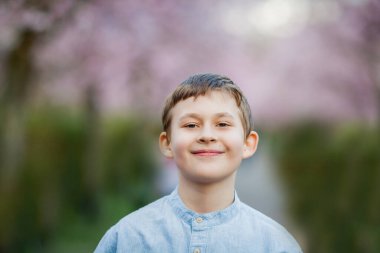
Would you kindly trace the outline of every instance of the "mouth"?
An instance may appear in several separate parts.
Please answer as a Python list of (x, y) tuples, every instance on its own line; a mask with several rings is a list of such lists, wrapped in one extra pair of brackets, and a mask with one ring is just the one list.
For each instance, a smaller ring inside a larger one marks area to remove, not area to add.
[(215, 150), (195, 150), (197, 151), (192, 151), (191, 153), (197, 156), (206, 156), (204, 157), (215, 156), (220, 155), (224, 153), (223, 151)]

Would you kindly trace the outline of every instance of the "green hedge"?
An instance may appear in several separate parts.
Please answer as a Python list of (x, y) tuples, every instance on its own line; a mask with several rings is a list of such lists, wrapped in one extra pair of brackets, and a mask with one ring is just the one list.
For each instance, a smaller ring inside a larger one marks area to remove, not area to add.
[(371, 253), (380, 252), (380, 129), (376, 128), (349, 125), (330, 127), (314, 123), (309, 123), (287, 129), (273, 139), (278, 154), (280, 172), (288, 189), (291, 214), (306, 236), (307, 246), (306, 252), (313, 253), (346, 252)]
[(90, 122), (84, 114), (69, 112), (63, 109), (48, 108), (29, 114), (26, 122), (25, 143), (25, 152), (21, 159), (21, 168), (15, 168), (18, 170), (17, 179), (10, 189), (0, 191), (0, 215), (1, 219), (0, 234), (0, 252), (91, 252), (106, 229), (125, 214), (151, 201), (156, 197), (153, 181), (157, 166), (152, 143), (158, 138), (153, 138), (154, 130), (151, 123), (139, 119), (127, 118), (112, 118)]
[[(26, 123), (25, 144), (25, 151), (22, 157), (15, 184), (6, 191), (0, 191), (0, 252), (91, 252), (107, 228), (127, 213), (153, 200), (156, 196), (153, 182), (157, 166), (154, 150), (158, 132), (152, 123), (139, 118), (110, 118), (91, 121), (83, 114), (70, 112), (64, 109), (48, 108), (28, 115)], [(374, 128), (355, 126), (328, 127), (318, 124), (303, 124), (283, 131), (272, 138), (279, 163), (280, 173), (287, 187), (291, 214), (307, 237), (307, 252), (380, 252), (380, 130)]]

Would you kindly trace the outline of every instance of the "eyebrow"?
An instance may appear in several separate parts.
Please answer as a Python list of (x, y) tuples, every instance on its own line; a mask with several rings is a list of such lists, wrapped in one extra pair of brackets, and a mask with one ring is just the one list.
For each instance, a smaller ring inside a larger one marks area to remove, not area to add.
[(222, 113), (217, 113), (216, 115), (218, 118), (223, 117), (235, 118), (233, 116), (233, 115), (227, 112), (220, 112)]
[[(193, 118), (200, 119), (202, 118), (201, 115), (200, 115), (196, 113), (188, 113), (184, 115), (179, 118), (179, 120), (182, 120), (186, 118)], [(230, 118), (234, 118), (233, 115), (227, 112), (222, 112), (215, 114), (216, 119), (217, 118), (226, 117)]]

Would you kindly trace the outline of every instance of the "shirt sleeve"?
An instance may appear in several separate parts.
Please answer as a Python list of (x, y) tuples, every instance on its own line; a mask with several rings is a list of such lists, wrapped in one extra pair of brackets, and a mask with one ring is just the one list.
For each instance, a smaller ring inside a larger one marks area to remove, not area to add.
[(114, 225), (114, 227), (112, 227), (108, 230), (99, 243), (97, 247), (94, 252), (95, 253), (116, 253), (117, 251), (117, 232)]

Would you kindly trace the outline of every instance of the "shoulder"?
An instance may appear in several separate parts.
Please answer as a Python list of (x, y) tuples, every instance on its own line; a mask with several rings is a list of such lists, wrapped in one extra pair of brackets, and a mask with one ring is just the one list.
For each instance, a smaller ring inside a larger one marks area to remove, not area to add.
[(132, 223), (136, 222), (140, 223), (143, 221), (147, 221), (156, 219), (162, 216), (163, 212), (162, 213), (163, 210), (168, 208), (168, 196), (165, 196), (129, 214), (121, 219), (118, 223), (119, 225), (123, 225), (125, 223)]
[(129, 242), (136, 242), (137, 237), (141, 235), (142, 231), (146, 230), (148, 226), (148, 228), (153, 226), (163, 220), (165, 216), (163, 211), (167, 208), (167, 195), (127, 215), (121, 219), (106, 232), (99, 243), (94, 253), (101, 252), (117, 252), (116, 249), (120, 247), (120, 244), (125, 244)]
[(160, 224), (170, 213), (168, 202), (168, 196), (165, 196), (129, 214), (124, 217), (114, 226), (116, 231), (123, 232), (124, 235), (128, 233), (130, 237), (134, 234), (139, 233), (146, 230), (147, 228), (155, 226), (156, 224)]
[(260, 225), (261, 228), (264, 228), (274, 232), (285, 232), (286, 230), (284, 227), (274, 220), (257, 210), (251, 207), (244, 203), (241, 203), (241, 215), (247, 216), (248, 219), (253, 221), (256, 225)]
[(241, 215), (243, 219), (251, 221), (246, 225), (252, 226), (255, 231), (258, 231), (263, 242), (266, 242), (271, 248), (288, 249), (283, 252), (302, 252), (297, 242), (292, 235), (288, 232), (286, 228), (271, 218), (244, 203), (241, 203)]

